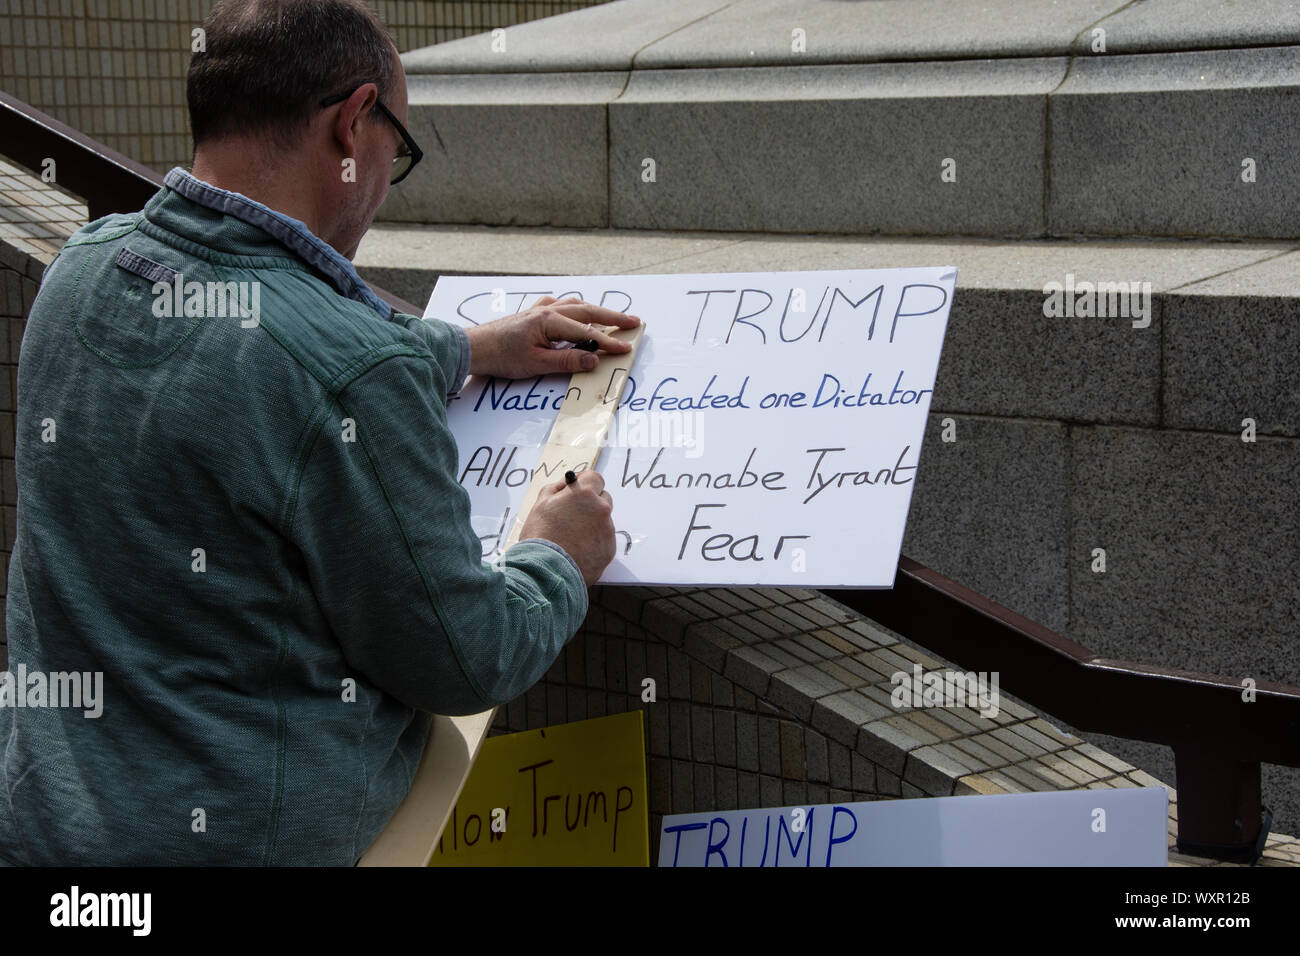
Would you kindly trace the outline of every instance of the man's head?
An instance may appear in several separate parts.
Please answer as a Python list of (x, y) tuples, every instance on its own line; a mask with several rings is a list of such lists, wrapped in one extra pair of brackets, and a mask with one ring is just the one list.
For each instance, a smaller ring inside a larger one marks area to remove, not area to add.
[(310, 210), (312, 229), (350, 259), (388, 191), (395, 156), (408, 151), (392, 118), (405, 125), (407, 114), (406, 80), (396, 49), (376, 15), (360, 0), (219, 0), (204, 24), (204, 49), (194, 54), (188, 73), (187, 95), (195, 146), (195, 165), (229, 170), (234, 163), (244, 165), (238, 182), (265, 183), (277, 196), (272, 208)]

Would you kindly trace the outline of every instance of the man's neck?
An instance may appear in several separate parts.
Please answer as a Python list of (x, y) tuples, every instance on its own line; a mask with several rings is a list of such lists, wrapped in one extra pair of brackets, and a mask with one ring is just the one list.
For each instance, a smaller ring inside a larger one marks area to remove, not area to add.
[(282, 157), (274, 164), (260, 160), (264, 153), (264, 146), (257, 141), (224, 140), (219, 144), (202, 147), (196, 151), (192, 172), (195, 177), (218, 188), (241, 194), (293, 219), (303, 222), (314, 235), (323, 238), (324, 219), (308, 187), (312, 177), (303, 174), (300, 166), (289, 157)]

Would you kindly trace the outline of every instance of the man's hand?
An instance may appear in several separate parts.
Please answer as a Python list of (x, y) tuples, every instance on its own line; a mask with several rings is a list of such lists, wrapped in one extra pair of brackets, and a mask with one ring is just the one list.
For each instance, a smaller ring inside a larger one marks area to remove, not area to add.
[(527, 310), (467, 330), (471, 346), (471, 374), (514, 379), (554, 373), (571, 373), (594, 368), (598, 358), (592, 353), (576, 349), (555, 349), (552, 340), (575, 342), (595, 340), (601, 349), (612, 354), (626, 353), (632, 347), (609, 336), (602, 327), (635, 328), (640, 322), (640, 318), (571, 298), (560, 301), (545, 295)]
[(563, 480), (543, 487), (521, 531), (520, 539), (541, 538), (558, 544), (574, 559), (588, 586), (594, 585), (616, 554), (615, 528), (612, 519), (612, 499), (604, 489), (604, 479), (597, 471), (585, 470), (579, 474), (576, 483), (569, 485)]

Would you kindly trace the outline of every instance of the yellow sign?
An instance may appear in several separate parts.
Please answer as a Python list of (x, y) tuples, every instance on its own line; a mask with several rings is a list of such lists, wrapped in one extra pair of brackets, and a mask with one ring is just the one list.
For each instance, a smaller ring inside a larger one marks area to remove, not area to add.
[(432, 858), (431, 866), (607, 865), (648, 866), (649, 852), (643, 719), (640, 710), (486, 739)]

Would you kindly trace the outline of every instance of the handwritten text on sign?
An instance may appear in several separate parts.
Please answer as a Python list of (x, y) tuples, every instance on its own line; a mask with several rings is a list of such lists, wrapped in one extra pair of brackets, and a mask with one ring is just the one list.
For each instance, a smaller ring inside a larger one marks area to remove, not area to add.
[(643, 721), (641, 710), (486, 739), (435, 851), (431, 865), (603, 865), (646, 866), (649, 856)]
[[(706, 275), (555, 277), (442, 277), (424, 315), (469, 327), (528, 308), (542, 295), (576, 298), (643, 317), (648, 329), (629, 375), (603, 457), (594, 464), (583, 453), (550, 469), (558, 481), (564, 470), (598, 467), (614, 500), (619, 552), (603, 582), (892, 587), (956, 277), (954, 268)], [(460, 480), (472, 499), (473, 521), (490, 559), (511, 527), (569, 383), (564, 375), (517, 381), (474, 378), (449, 406), (448, 419), (459, 445)]]
[(1167, 858), (1168, 793), (1163, 787), (889, 800), (835, 805), (672, 815), (662, 821), (659, 866), (803, 866), (1166, 866)]

